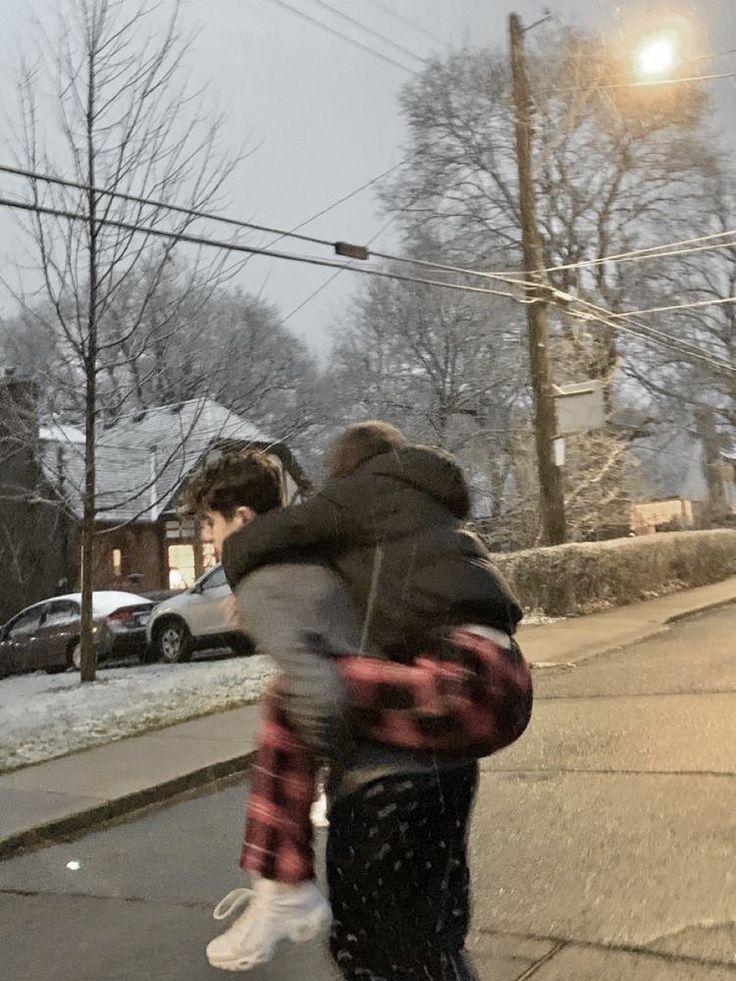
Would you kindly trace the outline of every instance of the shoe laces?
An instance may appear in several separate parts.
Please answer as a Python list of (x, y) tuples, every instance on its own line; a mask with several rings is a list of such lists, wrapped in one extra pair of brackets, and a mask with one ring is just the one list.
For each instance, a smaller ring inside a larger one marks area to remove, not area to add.
[(213, 912), (214, 919), (218, 920), (222, 920), (226, 919), (246, 906), (256, 895), (254, 890), (247, 888), (239, 888), (231, 891), (217, 904)]

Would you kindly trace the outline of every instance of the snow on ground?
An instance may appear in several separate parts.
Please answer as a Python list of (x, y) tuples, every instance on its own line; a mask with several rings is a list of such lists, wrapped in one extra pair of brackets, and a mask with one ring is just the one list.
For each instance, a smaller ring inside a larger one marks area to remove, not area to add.
[(52, 676), (40, 673), (0, 679), (0, 772), (113, 741), (120, 738), (221, 710), (242, 706), (257, 699), (269, 677), (277, 671), (273, 663), (265, 654), (224, 660), (172, 665), (133, 666), (99, 670), (97, 682), (81, 685), (75, 672)]
[(559, 622), (567, 618), (561, 617), (550, 617), (540, 611), (535, 611), (528, 614), (525, 614), (521, 625), (526, 626), (538, 626), (547, 625)]
[[(97, 682), (81, 686), (75, 672), (51, 676), (40, 673), (0, 679), (0, 772), (10, 770), (214, 712), (247, 704), (258, 698), (268, 678), (277, 671), (273, 663), (265, 654), (246, 657), (172, 665), (135, 665), (99, 670)], [(536, 612), (523, 620), (528, 625), (557, 622)]]

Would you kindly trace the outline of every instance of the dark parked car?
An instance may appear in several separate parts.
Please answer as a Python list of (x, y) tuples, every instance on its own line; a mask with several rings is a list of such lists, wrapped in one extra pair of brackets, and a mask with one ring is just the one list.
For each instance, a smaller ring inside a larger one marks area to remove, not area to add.
[[(81, 594), (70, 594), (43, 601), (23, 610), (0, 629), (0, 676), (43, 669), (50, 673), (62, 672), (69, 667), (80, 668), (81, 654), (79, 639), (81, 614)], [(142, 659), (146, 645), (146, 625), (154, 604), (136, 594), (118, 591), (95, 591), (93, 595), (94, 638), (99, 661), (133, 654)]]

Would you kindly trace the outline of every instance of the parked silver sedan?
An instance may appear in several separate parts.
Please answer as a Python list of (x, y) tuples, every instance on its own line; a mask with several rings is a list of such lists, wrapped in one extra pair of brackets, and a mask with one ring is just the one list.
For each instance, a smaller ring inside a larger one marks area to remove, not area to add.
[(188, 661), (195, 650), (229, 647), (237, 654), (252, 654), (253, 646), (247, 636), (233, 629), (227, 618), (224, 601), (232, 595), (222, 566), (218, 564), (201, 576), (194, 585), (180, 594), (169, 598), (156, 606), (147, 626), (149, 660), (172, 663)]
[[(62, 672), (69, 667), (81, 668), (81, 648), (79, 640), (81, 619), (81, 594), (75, 593), (56, 597), (30, 606), (19, 613), (0, 629), (0, 677), (23, 672), (42, 669), (50, 673)], [(99, 661), (131, 655), (143, 656), (146, 643), (146, 625), (154, 605), (151, 601), (132, 593), (102, 590), (93, 592), (93, 605), (94, 641)]]

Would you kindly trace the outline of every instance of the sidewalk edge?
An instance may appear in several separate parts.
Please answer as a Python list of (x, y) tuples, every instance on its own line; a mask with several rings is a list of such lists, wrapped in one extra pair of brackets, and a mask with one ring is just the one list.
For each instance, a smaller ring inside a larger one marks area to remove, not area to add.
[(53, 843), (77, 832), (92, 829), (113, 819), (130, 814), (152, 804), (164, 804), (178, 794), (248, 770), (255, 756), (255, 751), (232, 758), (219, 761), (191, 772), (101, 803), (85, 810), (46, 822), (35, 827), (21, 831), (0, 840), (0, 861), (19, 852)]
[(529, 661), (530, 666), (533, 670), (542, 671), (557, 669), (571, 669), (602, 656), (623, 650), (633, 645), (653, 639), (666, 631), (668, 624), (664, 622), (657, 624), (651, 624), (648, 629), (643, 629), (636, 636), (623, 640), (615, 638), (598, 646), (593, 646), (577, 652), (574, 649), (566, 661)]
[(626, 649), (634, 645), (653, 638), (664, 632), (668, 626), (702, 614), (724, 608), (736, 604), (736, 595), (729, 597), (705, 603), (674, 613), (657, 623), (653, 622), (646, 627), (642, 627), (641, 632), (635, 637), (630, 637), (624, 641), (613, 639), (601, 646), (597, 646), (582, 654), (573, 655), (569, 660), (556, 662), (530, 661), (530, 667), (537, 670), (568, 669), (576, 667), (577, 665), (613, 652)]
[(707, 612), (715, 610), (731, 605), (736, 604), (736, 596), (732, 596), (726, 598), (709, 602), (701, 605), (694, 609), (680, 612), (670, 615), (664, 622), (668, 624), (676, 623), (694, 616)]

